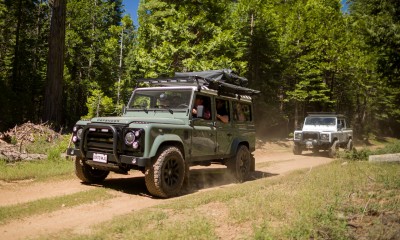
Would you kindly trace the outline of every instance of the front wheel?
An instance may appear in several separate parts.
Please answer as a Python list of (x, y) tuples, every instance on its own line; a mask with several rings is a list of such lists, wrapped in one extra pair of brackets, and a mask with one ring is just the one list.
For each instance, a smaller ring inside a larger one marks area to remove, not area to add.
[(352, 139), (349, 139), (348, 144), (347, 142), (346, 150), (351, 151), (353, 148), (353, 144)]
[(230, 159), (227, 165), (228, 169), (239, 182), (244, 182), (249, 176), (250, 172), (252, 168), (252, 157), (250, 152), (248, 148), (244, 145), (240, 145), (237, 151), (235, 156)]
[(108, 176), (109, 172), (109, 171), (102, 170), (96, 169), (88, 165), (84, 162), (82, 158), (76, 157), (75, 162), (75, 173), (77, 177), (81, 180), (86, 183), (97, 183), (101, 182)]
[(185, 170), (186, 172), (185, 163), (183, 157), (179, 149), (173, 146), (169, 146), (161, 149), (155, 159), (155, 162), (150, 166), (146, 168), (145, 175), (145, 180), (146, 186), (149, 192), (153, 195), (159, 197), (166, 198), (170, 197), (175, 196), (179, 193), (182, 187), (185, 177)]
[(336, 155), (336, 153), (339, 147), (337, 143), (339, 142), (336, 139), (328, 150), (328, 155), (330, 158), (334, 158)]
[(301, 155), (302, 154), (302, 150), (300, 146), (296, 144), (293, 146), (293, 151), (294, 155)]

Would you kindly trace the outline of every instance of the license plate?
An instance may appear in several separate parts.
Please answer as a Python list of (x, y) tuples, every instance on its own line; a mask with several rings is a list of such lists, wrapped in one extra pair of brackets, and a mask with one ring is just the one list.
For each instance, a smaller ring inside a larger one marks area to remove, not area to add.
[(104, 163), (107, 163), (107, 155), (105, 154), (94, 153), (93, 156), (93, 161)]

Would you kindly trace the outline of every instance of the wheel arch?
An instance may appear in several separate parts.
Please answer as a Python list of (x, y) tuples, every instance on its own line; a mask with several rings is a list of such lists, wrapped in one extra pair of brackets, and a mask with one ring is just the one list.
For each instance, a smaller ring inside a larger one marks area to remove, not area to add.
[(181, 152), (182, 155), (184, 159), (186, 159), (185, 155), (185, 151), (183, 143), (180, 137), (176, 135), (172, 134), (164, 134), (166, 135), (161, 135), (156, 137), (155, 141), (153, 142), (152, 147), (150, 151), (149, 157), (152, 158), (156, 156), (159, 150), (165, 146), (174, 146), (178, 148)]
[(245, 146), (250, 150), (249, 142), (243, 139), (235, 139), (232, 143), (231, 148), (230, 155), (233, 156), (236, 154), (237, 150), (238, 149), (240, 145), (244, 145)]

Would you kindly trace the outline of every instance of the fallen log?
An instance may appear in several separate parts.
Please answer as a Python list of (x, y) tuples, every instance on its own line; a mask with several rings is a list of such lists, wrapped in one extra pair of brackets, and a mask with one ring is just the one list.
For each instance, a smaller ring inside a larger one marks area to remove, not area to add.
[(397, 154), (392, 154), (374, 155), (370, 155), (369, 157), (369, 161), (372, 162), (399, 162), (400, 164), (400, 153), (395, 153)]

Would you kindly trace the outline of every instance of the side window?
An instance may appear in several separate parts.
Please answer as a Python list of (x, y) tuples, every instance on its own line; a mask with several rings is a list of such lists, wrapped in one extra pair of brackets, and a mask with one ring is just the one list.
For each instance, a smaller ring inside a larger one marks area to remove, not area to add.
[(251, 107), (249, 104), (243, 103), (235, 102), (233, 108), (233, 117), (235, 121), (240, 122), (252, 121), (251, 116)]
[(216, 106), (216, 120), (224, 123), (228, 123), (230, 120), (229, 105), (229, 101), (222, 99), (217, 98), (215, 106)]
[(210, 120), (212, 119), (211, 110), (211, 98), (208, 96), (198, 94), (195, 98), (194, 103), (192, 110), (192, 116), (195, 118), (200, 117), (206, 120)]
[(347, 127), (345, 125), (345, 121), (342, 119), (338, 119), (338, 129), (341, 129)]

